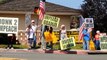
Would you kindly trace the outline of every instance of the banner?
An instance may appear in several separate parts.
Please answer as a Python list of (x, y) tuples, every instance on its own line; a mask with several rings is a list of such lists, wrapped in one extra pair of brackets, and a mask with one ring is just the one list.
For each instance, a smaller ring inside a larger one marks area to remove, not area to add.
[(4, 17), (0, 17), (0, 33), (17, 33), (18, 31), (18, 18), (14, 18)]
[(105, 50), (106, 49), (107, 51), (107, 36), (103, 36), (101, 37), (100, 38), (100, 43), (101, 51), (102, 49)]
[(31, 13), (26, 13), (25, 16), (25, 27), (27, 27), (30, 23), (31, 25)]
[(67, 39), (61, 40), (60, 39), (60, 44), (61, 50), (65, 50), (71, 48), (73, 46), (75, 46), (75, 42), (74, 37), (72, 37)]
[(42, 23), (44, 25), (50, 26), (56, 28), (57, 28), (59, 24), (60, 18), (54, 16), (46, 15), (45, 15), (43, 20)]
[(70, 39), (70, 37), (74, 37), (76, 43), (79, 43), (83, 41), (83, 40), (78, 41), (80, 40), (78, 40), (79, 38), (78, 39), (79, 35), (79, 31), (67, 31), (67, 35)]

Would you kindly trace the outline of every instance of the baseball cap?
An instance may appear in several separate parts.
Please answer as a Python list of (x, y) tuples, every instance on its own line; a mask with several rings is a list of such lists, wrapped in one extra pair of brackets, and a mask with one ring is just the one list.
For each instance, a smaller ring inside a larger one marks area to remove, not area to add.
[(35, 22), (35, 20), (31, 20), (31, 22)]

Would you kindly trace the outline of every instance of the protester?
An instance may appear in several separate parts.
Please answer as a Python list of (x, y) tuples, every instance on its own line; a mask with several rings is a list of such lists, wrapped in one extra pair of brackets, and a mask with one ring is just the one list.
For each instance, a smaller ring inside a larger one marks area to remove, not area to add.
[(61, 25), (60, 34), (60, 40), (67, 38), (67, 34), (65, 25)]
[(55, 44), (58, 42), (58, 38), (56, 36), (53, 31), (53, 28), (51, 26), (49, 30), (52, 40), (52, 43)]
[(8, 34), (8, 44), (7, 49), (14, 49), (13, 46), (13, 40), (15, 40), (16, 36), (15, 38), (15, 34)]
[(47, 49), (52, 48), (48, 45), (51, 44), (52, 41), (51, 38), (49, 30), (49, 26), (45, 26), (44, 36), (46, 43), (46, 47)]
[(89, 50), (89, 46), (90, 36), (90, 32), (91, 32), (89, 28), (84, 27), (82, 34), (83, 32), (83, 49), (85, 50)]
[(54, 33), (53, 30), (52, 26), (51, 28), (50, 26), (49, 30), (52, 42), (51, 40), (50, 44), (51, 43), (50, 45), (52, 50), (54, 45), (55, 46), (58, 42), (58, 39)]
[(32, 46), (34, 39), (34, 31), (31, 27), (31, 25), (28, 25), (28, 27), (26, 29), (27, 36), (28, 40), (28, 44), (29, 48), (27, 49), (31, 49), (32, 47)]
[(100, 32), (101, 31), (97, 30), (95, 36), (95, 46), (96, 50), (100, 50), (100, 40), (99, 42), (100, 38)]
[(45, 30), (44, 35), (46, 42), (46, 48), (49, 49), (53, 49), (53, 45), (55, 45), (58, 41), (56, 40), (58, 40), (53, 31), (53, 28), (48, 26), (45, 26)]
[(34, 33), (33, 37), (34, 35), (33, 40), (33, 48), (36, 48), (36, 34), (35, 34), (37, 31), (37, 25), (35, 24), (35, 20), (31, 20), (31, 28), (33, 29)]

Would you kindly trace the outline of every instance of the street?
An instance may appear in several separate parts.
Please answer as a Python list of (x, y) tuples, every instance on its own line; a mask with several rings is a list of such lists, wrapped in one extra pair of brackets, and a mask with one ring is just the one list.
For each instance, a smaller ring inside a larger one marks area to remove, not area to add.
[[(79, 55), (81, 54), (77, 55), (79, 54), (59, 54), (45, 53), (39, 53), (35, 51), (36, 52), (32, 52), (25, 50), (27, 51), (22, 51), (24, 50), (20, 51), (6, 50), (5, 51), (1, 51), (0, 53), (0, 57), (3, 58), (3, 57), (14, 58), (18, 58), (28, 60), (106, 60), (107, 59), (106, 55), (107, 56), (106, 54), (99, 54), (95, 55), (97, 54), (91, 55), (85, 54)], [(8, 60), (8, 59), (7, 58), (7, 60)]]

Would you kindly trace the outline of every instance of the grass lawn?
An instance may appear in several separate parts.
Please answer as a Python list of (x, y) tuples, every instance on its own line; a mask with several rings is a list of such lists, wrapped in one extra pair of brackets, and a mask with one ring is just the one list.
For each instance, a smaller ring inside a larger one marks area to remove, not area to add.
[[(83, 49), (82, 46), (84, 45), (80, 44), (76, 44), (76, 46), (71, 47), (70, 51), (71, 50), (73, 49), (74, 50), (82, 50)], [(53, 46), (53, 49), (57, 50), (60, 49), (60, 45), (58, 44), (57, 44)]]
[[(23, 49), (27, 48), (27, 46), (23, 45), (14, 45), (12, 46), (16, 49)], [(5, 44), (0, 44), (0, 48), (6, 48), (8, 46)]]
[[(13, 45), (14, 49), (24, 49), (28, 48), (27, 45)], [(71, 51), (72, 49), (75, 50), (82, 50), (83, 48), (82, 49), (82, 44), (76, 44), (76, 46), (71, 47)], [(60, 49), (60, 45), (59, 44), (55, 44), (54, 46), (53, 44), (53, 49), (55, 50), (59, 50)], [(8, 46), (4, 44), (0, 44), (0, 48), (6, 48)], [(38, 45), (37, 47), (39, 47)]]

